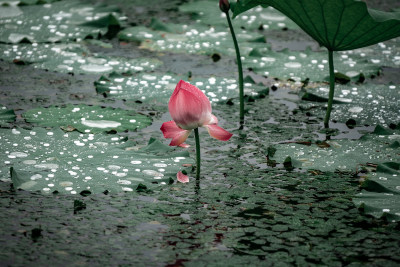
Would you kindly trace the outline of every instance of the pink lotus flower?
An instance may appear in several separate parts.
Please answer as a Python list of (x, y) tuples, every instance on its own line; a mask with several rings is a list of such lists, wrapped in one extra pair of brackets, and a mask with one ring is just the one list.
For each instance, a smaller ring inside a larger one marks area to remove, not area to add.
[(172, 138), (169, 146), (180, 146), (187, 147), (188, 145), (184, 144), (191, 131), (199, 127), (205, 127), (212, 137), (225, 142), (231, 138), (232, 134), (217, 125), (218, 120), (212, 113), (211, 103), (203, 92), (195, 86), (182, 80), (180, 80), (175, 89), (169, 101), (169, 111), (173, 120), (163, 123), (161, 130), (165, 138)]

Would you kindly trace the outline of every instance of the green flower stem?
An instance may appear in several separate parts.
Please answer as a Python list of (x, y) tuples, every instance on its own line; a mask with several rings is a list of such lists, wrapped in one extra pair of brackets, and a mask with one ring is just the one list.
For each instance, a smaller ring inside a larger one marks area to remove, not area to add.
[(238, 69), (239, 81), (239, 88), (240, 108), (240, 125), (243, 126), (244, 122), (244, 95), (243, 74), (241, 58), (238, 43), (236, 37), (231, 21), (229, 14), (229, 10), (228, 12), (225, 12), (228, 23), (232, 37), (234, 44), (236, 53)]
[(194, 129), (195, 136), (196, 150), (196, 180), (199, 180), (200, 178), (201, 159), (200, 150), (200, 145), (199, 132), (197, 127), (196, 129)]
[(326, 114), (324, 121), (324, 126), (325, 128), (329, 128), (329, 124), (330, 116), (332, 108), (334, 94), (335, 86), (334, 63), (333, 65), (333, 52), (332, 50), (328, 50), (329, 52), (329, 62), (330, 82), (330, 86), (328, 104)]

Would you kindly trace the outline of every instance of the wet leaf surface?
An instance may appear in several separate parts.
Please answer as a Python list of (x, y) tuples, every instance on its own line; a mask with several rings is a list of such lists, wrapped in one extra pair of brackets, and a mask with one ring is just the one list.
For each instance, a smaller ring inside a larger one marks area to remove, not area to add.
[(101, 193), (106, 191), (113, 193), (124, 191), (130, 192), (135, 191), (138, 185), (142, 184), (155, 190), (161, 185), (168, 184), (176, 180), (176, 173), (184, 168), (183, 164), (193, 164), (188, 153), (183, 151), (174, 151), (171, 147), (161, 144), (158, 140), (152, 139), (147, 146), (139, 147), (122, 137), (115, 135), (104, 135), (82, 134), (75, 132), (66, 133), (59, 129), (49, 131), (42, 128), (34, 128), (30, 130), (19, 129), (7, 130), (1, 129), (2, 151), (6, 151), (2, 160), (6, 165), (2, 168), (2, 177), (7, 176), (9, 166), (14, 188), (32, 191), (39, 191), (43, 193), (78, 194), (85, 190), (95, 193)]
[[(343, 123), (350, 119), (354, 119), (358, 125), (375, 125), (380, 124), (386, 126), (400, 122), (399, 106), (400, 104), (400, 93), (398, 85), (386, 85), (364, 84), (352, 84), (350, 85), (337, 85), (337, 88), (334, 100), (342, 104), (336, 104), (333, 109), (332, 114), (332, 119)], [(321, 116), (325, 112), (323, 107), (326, 103), (322, 105), (315, 102), (304, 102), (300, 104), (303, 109), (308, 110), (314, 115)], [(314, 88), (307, 88), (306, 91), (327, 99), (329, 88), (328, 84), (323, 86), (317, 86)]]
[(120, 131), (141, 129), (151, 124), (151, 118), (134, 112), (120, 109), (116, 109), (97, 106), (77, 105), (65, 105), (67, 106), (59, 107), (53, 106), (46, 108), (40, 108), (28, 110), (23, 115), (27, 122), (37, 125), (48, 127), (60, 127), (64, 129), (75, 129), (81, 132), (90, 133), (94, 133), (112, 131)]
[(31, 64), (36, 68), (61, 72), (67, 73), (86, 74), (99, 74), (110, 73), (114, 71), (123, 72), (134, 72), (146, 70), (153, 70), (163, 63), (156, 59), (145, 58), (127, 59), (120, 57), (110, 57), (93, 55), (83, 44), (71, 43), (66, 44), (22, 44), (17, 46), (13, 45), (6, 45), (0, 44), (3, 53), (0, 57), (4, 59), (15, 63), (24, 65)]
[(355, 172), (359, 166), (369, 163), (397, 162), (400, 160), (399, 149), (390, 147), (390, 144), (398, 140), (400, 136), (397, 132), (389, 135), (367, 134), (358, 140), (349, 140), (347, 139), (326, 141), (324, 146), (319, 143), (309, 145), (295, 144), (296, 143), (278, 145), (273, 159), (279, 162), (283, 162), (286, 157), (290, 156), (295, 162), (294, 167), (309, 169), (317, 169), (323, 171), (335, 171), (335, 170)]
[[(84, 4), (79, 1), (63, 1), (39, 5), (14, 6), (14, 15), (10, 17), (6, 11), (0, 11), (1, 16), (0, 19), (0, 41), (4, 43), (12, 43), (27, 42), (36, 43), (81, 40), (89, 36), (94, 37), (106, 34), (108, 30), (108, 26), (118, 21), (120, 16), (114, 7), (94, 6)], [(0, 6), (0, 10), (10, 8)], [(108, 20), (104, 23), (104, 17)]]
[[(308, 78), (312, 81), (329, 81), (329, 71), (326, 51), (315, 52), (308, 49), (304, 51), (293, 51), (285, 50), (276, 52), (266, 48), (261, 49), (255, 49), (246, 56), (243, 62), (244, 66), (253, 70), (257, 73), (269, 76), (300, 81), (304, 80)], [(337, 52), (334, 58), (335, 69), (344, 74), (357, 83), (361, 74), (367, 77), (378, 75), (382, 65), (396, 67), (400, 65), (400, 52), (397, 47), (396, 43), (400, 42), (399, 38), (392, 41), (394, 45), (389, 47), (383, 44), (375, 49), (360, 49), (356, 51)], [(389, 55), (386, 57), (376, 56), (378, 52)]]
[(376, 171), (368, 174), (363, 182), (362, 186), (364, 190), (358, 194), (353, 200), (355, 204), (363, 208), (364, 212), (372, 215), (376, 217), (386, 216), (389, 220), (398, 221), (400, 218), (400, 210), (399, 206), (400, 196), (400, 181), (399, 162), (385, 162), (378, 165)]
[[(141, 42), (141, 47), (153, 51), (211, 55), (217, 53), (234, 57), (235, 51), (232, 42), (231, 37), (224, 27), (211, 27), (199, 24), (193, 25), (167, 24), (163, 24), (162, 30), (152, 29), (142, 26), (137, 26), (124, 29), (118, 35), (119, 39), (125, 41), (130, 41)], [(243, 54), (247, 54), (253, 49), (265, 46), (265, 39), (263, 35), (253, 32), (248, 32), (243, 30), (237, 32), (237, 36), (240, 47)]]
[[(240, 28), (250, 30), (254, 30), (261, 28), (264, 30), (289, 29), (297, 29), (298, 27), (294, 22), (273, 8), (262, 9), (257, 7), (254, 11), (245, 13), (238, 17), (233, 21), (235, 28)], [(182, 12), (191, 14), (193, 19), (198, 23), (216, 26), (223, 26), (227, 27), (227, 23), (225, 15), (220, 9), (217, 1), (207, 1), (191, 2), (180, 6), (179, 9)]]
[[(106, 96), (118, 99), (138, 100), (144, 102), (167, 103), (179, 80), (188, 78), (184, 76), (179, 76), (172, 74), (164, 74), (158, 73), (131, 75), (124, 75), (113, 73), (106, 77), (101, 77), (99, 81), (95, 82), (97, 92)], [(227, 101), (228, 99), (237, 97), (237, 80), (233, 78), (210, 77), (206, 78), (198, 77), (191, 77), (190, 82), (195, 85), (202, 88), (203, 91), (207, 96), (212, 104), (221, 101)], [(254, 81), (250, 81), (245, 84), (245, 94), (253, 97), (258, 96), (260, 91), (264, 90), (268, 87), (260, 85), (255, 85)]]

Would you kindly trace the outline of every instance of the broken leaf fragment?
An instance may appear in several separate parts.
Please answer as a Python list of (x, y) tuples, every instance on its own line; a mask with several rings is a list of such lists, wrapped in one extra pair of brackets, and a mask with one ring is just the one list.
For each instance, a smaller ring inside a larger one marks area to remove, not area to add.
[(0, 125), (2, 125), (6, 123), (13, 122), (15, 120), (16, 116), (14, 110), (7, 109), (5, 106), (1, 106), (0, 104)]
[(365, 213), (372, 215), (378, 218), (385, 216), (390, 221), (400, 221), (400, 175), (399, 168), (400, 164), (397, 162), (385, 162), (377, 166), (376, 172), (369, 173), (362, 185), (363, 190), (361, 193), (357, 194), (353, 201), (356, 205), (362, 207)]

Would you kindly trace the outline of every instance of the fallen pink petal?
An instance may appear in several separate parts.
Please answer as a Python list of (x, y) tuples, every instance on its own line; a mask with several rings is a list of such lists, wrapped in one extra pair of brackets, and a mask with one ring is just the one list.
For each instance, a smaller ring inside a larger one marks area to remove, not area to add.
[(189, 176), (184, 174), (180, 171), (177, 174), (177, 180), (182, 183), (188, 183), (189, 181)]

